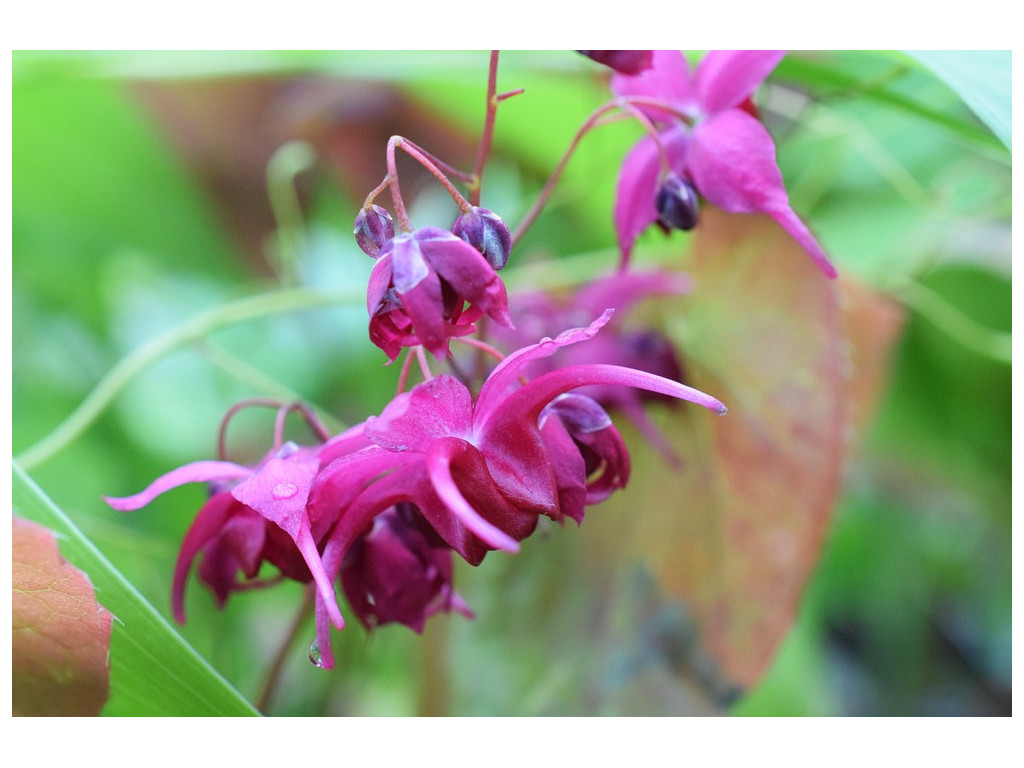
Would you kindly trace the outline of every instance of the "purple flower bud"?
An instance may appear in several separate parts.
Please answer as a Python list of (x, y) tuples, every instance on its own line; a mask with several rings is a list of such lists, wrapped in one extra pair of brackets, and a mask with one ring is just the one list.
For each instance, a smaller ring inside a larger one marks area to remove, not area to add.
[(677, 175), (673, 174), (666, 179), (657, 191), (655, 203), (658, 214), (658, 221), (666, 230), (675, 229), (686, 231), (692, 230), (697, 223), (698, 215), (698, 203), (696, 191), (692, 185)]
[(382, 247), (388, 242), (393, 239), (395, 234), (393, 220), (387, 210), (377, 205), (372, 205), (370, 209), (361, 209), (355, 220), (354, 234), (359, 247), (371, 257), (376, 258)]
[(475, 207), (470, 211), (459, 216), (453, 225), (451, 232), (476, 248), (487, 260), (496, 271), (501, 270), (507, 262), (511, 248), (511, 234), (500, 216), (485, 208)]
[(633, 76), (653, 67), (653, 50), (628, 50), (592, 51), (578, 50), (577, 52), (586, 56), (594, 61), (605, 65), (623, 74)]

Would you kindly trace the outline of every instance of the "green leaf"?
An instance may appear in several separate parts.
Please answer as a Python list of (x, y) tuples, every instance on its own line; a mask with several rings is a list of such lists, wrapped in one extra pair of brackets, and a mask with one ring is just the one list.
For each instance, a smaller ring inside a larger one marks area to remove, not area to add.
[(87, 574), (95, 587), (98, 599), (116, 617), (111, 642), (111, 667), (110, 696), (103, 715), (135, 716), (251, 716), (259, 713), (188, 645), (182, 638), (93, 545), (72, 522), (23, 471), (15, 461), (13, 465), (13, 502), (15, 514), (48, 527), (61, 537), (61, 551), (67, 560)]
[(986, 124), (1008, 149), (1012, 151), (1011, 120), (1011, 51), (967, 51), (948, 50), (944, 51), (905, 51), (926, 66), (955, 91), (971, 109), (980, 120)]

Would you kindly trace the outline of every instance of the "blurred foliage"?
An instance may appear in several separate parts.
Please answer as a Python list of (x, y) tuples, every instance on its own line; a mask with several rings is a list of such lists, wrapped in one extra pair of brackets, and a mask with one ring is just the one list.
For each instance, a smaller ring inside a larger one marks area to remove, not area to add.
[[(457, 567), (457, 586), (478, 616), (432, 618), (423, 637), (392, 626), (368, 636), (355, 625), (336, 636), (339, 669), (326, 674), (305, 661), (312, 623), (301, 624), (270, 710), (273, 714), (706, 714), (1008, 714), (1010, 710), (1010, 410), (1010, 157), (1000, 90), (1009, 78), (1009, 57), (962, 54), (953, 61), (889, 52), (800, 52), (789, 55), (758, 96), (795, 208), (817, 233), (841, 271), (902, 302), (909, 312), (874, 422), (859, 438), (818, 567), (810, 579), (794, 627), (762, 681), (739, 698), (716, 682), (688, 605), (667, 595), (641, 563), (599, 561), (603, 507), (594, 507), (580, 530), (552, 526), (532, 537), (516, 558), (494, 552), (479, 568)], [(276, 287), (283, 257), (266, 183), (268, 162), (287, 141), (306, 141), (317, 161), (295, 177), (307, 227), (297, 286), (320, 297), (316, 307), (217, 325), (199, 341), (188, 336), (125, 385), (74, 441), (27, 471), (140, 595), (169, 616), (170, 577), (179, 541), (203, 497), (202, 488), (181, 489), (128, 516), (108, 509), (100, 495), (132, 493), (173, 466), (214, 455), (217, 424), (228, 407), (245, 397), (299, 395), (342, 424), (379, 412), (393, 392), (396, 373), (367, 341), (362, 292), (371, 263), (349, 236), (357, 205), (383, 175), (386, 137), (400, 132), (457, 167), (471, 165), (484, 114), (486, 52), (307, 52), (21, 52), (13, 58), (13, 447), (16, 457), (50, 434), (125, 355), (196, 315)], [(482, 200), (512, 223), (522, 218), (585, 116), (607, 98), (606, 71), (570, 52), (509, 52), (503, 53), (498, 89), (526, 88), (501, 106)], [(611, 208), (617, 167), (638, 132), (626, 123), (586, 136), (549, 205), (518, 249), (519, 266), (557, 259), (556, 279), (579, 281), (614, 264)], [(181, 635), (250, 701), (255, 701), (303, 598), (296, 584), (234, 597), (223, 611), (193, 582)], [(431, 223), (452, 213), (449, 199), (402, 164), (414, 222)], [(228, 439), (235, 459), (265, 442), (272, 416), (255, 413), (239, 418)], [(648, 232), (640, 241), (641, 263), (684, 251), (691, 238)], [(509, 285), (532, 286), (540, 272), (509, 269)], [(647, 445), (633, 444), (636, 465), (662, 460)]]

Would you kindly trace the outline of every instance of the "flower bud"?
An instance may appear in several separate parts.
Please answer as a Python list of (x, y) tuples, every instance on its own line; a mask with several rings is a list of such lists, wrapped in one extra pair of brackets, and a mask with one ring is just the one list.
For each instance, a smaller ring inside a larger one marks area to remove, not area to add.
[(698, 205), (697, 192), (692, 185), (677, 175), (671, 174), (661, 185), (657, 191), (655, 203), (658, 214), (658, 222), (665, 230), (676, 229), (687, 231), (693, 229), (697, 222), (698, 216)]
[(633, 76), (641, 73), (653, 66), (653, 50), (622, 50), (596, 51), (578, 50), (577, 52), (620, 73)]
[(376, 258), (381, 248), (394, 237), (395, 232), (392, 218), (386, 209), (377, 205), (372, 205), (370, 209), (361, 209), (356, 218), (353, 233), (360, 248), (371, 257)]
[(470, 211), (459, 216), (451, 228), (454, 234), (474, 247), (481, 253), (496, 271), (501, 270), (507, 262), (511, 248), (511, 234), (500, 216), (485, 208), (474, 207)]

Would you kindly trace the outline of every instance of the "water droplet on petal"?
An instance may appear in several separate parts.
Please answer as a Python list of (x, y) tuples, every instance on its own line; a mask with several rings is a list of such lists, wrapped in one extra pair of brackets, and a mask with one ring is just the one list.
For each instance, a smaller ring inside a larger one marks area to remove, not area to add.
[(296, 485), (289, 483), (280, 483), (275, 486), (272, 491), (273, 497), (277, 499), (285, 499), (290, 498), (296, 494), (298, 490)]
[(321, 652), (318, 642), (315, 638), (309, 645), (308, 656), (310, 663), (317, 667), (322, 667)]

